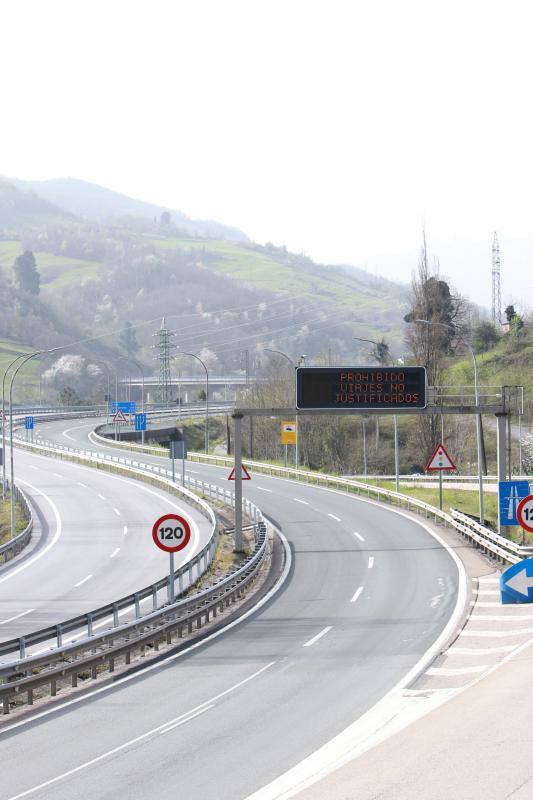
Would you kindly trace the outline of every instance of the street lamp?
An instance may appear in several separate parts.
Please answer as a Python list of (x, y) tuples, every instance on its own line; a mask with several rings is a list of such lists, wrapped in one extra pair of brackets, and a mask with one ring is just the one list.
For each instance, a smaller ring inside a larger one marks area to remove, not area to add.
[[(477, 449), (478, 471), (479, 497), (479, 504), (480, 524), (484, 525), (484, 502), (483, 491), (482, 444), (481, 415), (479, 411), (476, 414)], [(453, 331), (456, 335), (459, 334), (460, 339), (470, 352), (473, 361), (474, 373), (475, 403), (477, 409), (480, 405), (479, 397), (478, 374), (477, 364), (473, 348), (464, 338), (460, 331), (454, 326), (449, 324), (439, 322), (435, 322), (424, 319), (416, 319), (415, 322), (425, 324), (429, 326), (436, 326), (446, 328)]]
[[(16, 367), (13, 371), (10, 382), (9, 393), (10, 432), (10, 476), (11, 498), (11, 536), (13, 539), (15, 535), (16, 521), (15, 506), (13, 493), (14, 485), (14, 455), (13, 432), (13, 389), (15, 379), (20, 369), (29, 361), (35, 357), (40, 355), (52, 353), (65, 348), (64, 346), (45, 350), (39, 350), (23, 357), (23, 359)], [(16, 360), (19, 360), (19, 356)]]
[[(144, 413), (145, 407), (145, 375), (144, 370), (141, 364), (133, 358), (124, 356), (119, 356), (120, 359), (127, 361), (135, 365), (140, 372), (142, 377), (141, 396), (141, 413)], [(141, 432), (141, 443), (144, 444), (145, 438), (145, 433), (143, 429)], [(131, 385), (131, 379), (130, 381), (130, 387)]]
[[(394, 438), (395, 468), (395, 487), (397, 493), (400, 488), (399, 483), (399, 452), (398, 429), (398, 424), (397, 415), (393, 414)], [(377, 348), (379, 347), (380, 343), (374, 340), (360, 337), (351, 337), (355, 340), (371, 343)], [(364, 456), (365, 464), (366, 464), (366, 442), (364, 437), (365, 458)], [(391, 366), (394, 366), (394, 362), (391, 358)]]
[(6, 478), (5, 437), (6, 416), (5, 409), (5, 400), (6, 378), (10, 369), (15, 365), (17, 361), (24, 357), (24, 352), (10, 362), (4, 372), (2, 383), (2, 473), (3, 495), (3, 500), (6, 500)]
[[(281, 356), (286, 359), (293, 368), (300, 366), (305, 366), (305, 359), (308, 357), (304, 354), (299, 357), (297, 365), (286, 353), (275, 349), (267, 348), (263, 348), (263, 352), (269, 352)], [(298, 414), (295, 412), (296, 433), (295, 456), (295, 469), (299, 470), (299, 419)], [(295, 387), (295, 398), (294, 403), (296, 412), (296, 384)]]
[[(203, 360), (195, 354), (179, 350), (178, 355), (193, 357), (194, 358), (201, 363), (205, 371), (206, 381), (206, 387), (205, 391), (206, 397), (206, 410), (205, 415), (206, 419), (205, 424), (205, 453), (208, 454), (209, 450), (209, 402), (208, 398), (209, 394), (209, 375), (207, 367)], [(181, 410), (181, 403), (180, 408)]]

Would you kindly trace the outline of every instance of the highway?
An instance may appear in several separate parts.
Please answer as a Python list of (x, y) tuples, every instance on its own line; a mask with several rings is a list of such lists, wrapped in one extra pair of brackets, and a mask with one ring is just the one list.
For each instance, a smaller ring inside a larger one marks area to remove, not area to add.
[[(154, 521), (162, 514), (181, 509), (192, 519), (193, 546), (187, 556), (187, 560), (203, 547), (211, 533), (209, 523), (200, 513), (177, 498), (161, 490), (126, 478), (67, 462), (52, 459), (16, 449), (16, 480), (39, 510), (31, 545), (14, 561), (8, 562), (0, 571), (0, 641), (22, 635), (96, 608), (143, 587), (162, 577), (168, 570), (168, 557), (154, 547), (149, 534)], [(186, 559), (176, 556), (176, 567)]]
[[(407, 515), (337, 492), (256, 474), (243, 490), (281, 529), (291, 546), (292, 568), (282, 588), (261, 609), (218, 637), (114, 686), (28, 722), (22, 722), (0, 735), (3, 759), (2, 800), (29, 797), (55, 799), (76, 797), (138, 799), (172, 793), (200, 800), (234, 800), (244, 798), (299, 762), (363, 714), (404, 677), (442, 632), (455, 609), (460, 573), (450, 554), (422, 526)], [(65, 431), (74, 439), (70, 444), (102, 451), (106, 448), (88, 444), (87, 435), (96, 423), (90, 420), (78, 424), (55, 422), (43, 426), (42, 436), (66, 444)], [(193, 464), (187, 469), (197, 477), (225, 483), (228, 469)], [(54, 469), (63, 470), (61, 462), (48, 460)], [(24, 747), (24, 770), (19, 758)], [(132, 509), (131, 525), (138, 510)], [(143, 461), (159, 461), (143, 455)]]

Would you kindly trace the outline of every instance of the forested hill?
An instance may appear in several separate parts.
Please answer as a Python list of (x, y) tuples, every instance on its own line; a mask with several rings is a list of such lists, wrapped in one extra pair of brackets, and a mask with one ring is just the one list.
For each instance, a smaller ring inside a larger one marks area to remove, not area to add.
[[(34, 216), (12, 217), (10, 225), (0, 216), (0, 297), (4, 311), (0, 319), (0, 335), (11, 348), (13, 340), (37, 347), (49, 347), (78, 338), (115, 331), (131, 323), (136, 335), (129, 352), (149, 366), (153, 363), (152, 336), (163, 315), (176, 333), (176, 344), (185, 351), (208, 354), (214, 369), (233, 371), (243, 368), (243, 350), (248, 350), (252, 368), (266, 347), (282, 350), (295, 357), (303, 353), (315, 358), (350, 359), (368, 355), (369, 346), (353, 340), (353, 336), (387, 339), (395, 356), (404, 354), (403, 317), (407, 309), (407, 288), (348, 268), (318, 265), (305, 256), (291, 253), (285, 248), (219, 238), (184, 235), (180, 224), (165, 217), (91, 223), (63, 213), (44, 199), (41, 217), (34, 195), (27, 195), (33, 204)], [(33, 252), (40, 281), (24, 288), (13, 268), (16, 258), (26, 250)], [(98, 344), (99, 354), (104, 346), (124, 353), (125, 343), (112, 336)]]

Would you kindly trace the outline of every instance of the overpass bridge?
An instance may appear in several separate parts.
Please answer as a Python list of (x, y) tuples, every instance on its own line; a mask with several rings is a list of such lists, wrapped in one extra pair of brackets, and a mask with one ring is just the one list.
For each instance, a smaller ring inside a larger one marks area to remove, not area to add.
[[(243, 374), (229, 375), (213, 375), (209, 374), (208, 400), (218, 399), (223, 401), (235, 400), (240, 390), (244, 390), (256, 385), (266, 382), (266, 379), (247, 376)], [(192, 401), (198, 392), (205, 391), (206, 383), (205, 375), (180, 375), (172, 377), (170, 383), (175, 399), (187, 403)], [(154, 399), (159, 383), (159, 376), (149, 376), (144, 379), (146, 401), (149, 402)], [(120, 379), (120, 386), (131, 388), (139, 397), (143, 382), (141, 378), (137, 376)]]

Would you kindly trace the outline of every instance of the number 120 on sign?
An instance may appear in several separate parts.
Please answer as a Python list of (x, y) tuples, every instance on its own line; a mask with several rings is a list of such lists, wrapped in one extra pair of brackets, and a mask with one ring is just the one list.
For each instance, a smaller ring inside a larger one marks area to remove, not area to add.
[(172, 553), (183, 550), (189, 542), (191, 537), (191, 531), (189, 522), (183, 517), (176, 514), (168, 514), (159, 518), (154, 524), (152, 530), (152, 538), (157, 547), (167, 552)]
[(529, 495), (519, 503), (517, 510), (517, 519), (522, 528), (529, 532), (533, 532), (533, 495)]

